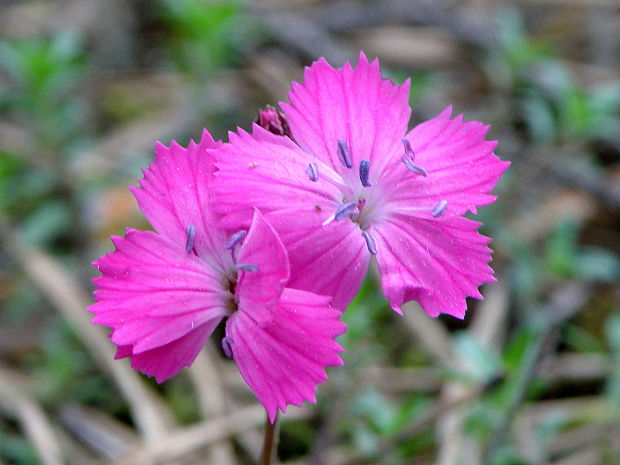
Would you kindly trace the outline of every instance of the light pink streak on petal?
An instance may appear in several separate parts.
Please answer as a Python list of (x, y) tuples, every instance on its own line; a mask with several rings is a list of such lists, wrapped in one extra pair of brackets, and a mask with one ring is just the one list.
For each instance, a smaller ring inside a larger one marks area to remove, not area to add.
[[(216, 212), (223, 216), (221, 226), (228, 228), (247, 227), (252, 219), (254, 205), (265, 213), (272, 211), (293, 208), (306, 209), (317, 204), (334, 209), (341, 196), (340, 190), (321, 177), (328, 176), (337, 182), (340, 177), (330, 168), (303, 151), (288, 138), (274, 135), (255, 125), (254, 134), (249, 134), (241, 129), (238, 134), (230, 133), (230, 142), (213, 151), (219, 171), (215, 176), (213, 191), (217, 201), (213, 205)], [(321, 178), (315, 182), (311, 181), (306, 171), (309, 163), (316, 161)]]
[[(497, 141), (484, 141), (488, 127), (477, 121), (463, 122), (462, 114), (451, 119), (451, 108), (449, 107), (438, 116), (413, 128), (407, 136), (415, 155), (415, 163), (425, 169), (429, 175), (425, 177), (416, 175), (410, 171), (401, 163), (395, 164), (382, 181), (385, 196), (391, 200), (387, 210), (404, 212), (411, 207), (431, 207), (446, 199), (448, 203), (447, 211), (451, 214), (461, 215), (469, 211), (476, 213), (477, 207), (492, 203), (496, 197), (490, 193), (510, 163), (499, 159), (493, 152)], [(423, 216), (429, 216), (428, 210)]]
[(136, 198), (141, 209), (157, 232), (174, 242), (180, 250), (185, 250), (187, 236), (186, 229), (188, 225), (194, 225), (196, 232), (195, 249), (200, 256), (223, 269), (228, 269), (230, 264), (223, 246), (225, 239), (222, 234), (213, 227), (214, 222), (209, 205), (209, 186), (214, 170), (214, 161), (207, 150), (219, 146), (220, 142), (215, 142), (205, 129), (201, 142), (197, 144), (191, 141), (187, 149), (174, 142), (168, 148), (160, 143), (156, 143), (156, 161), (147, 169), (143, 170), (144, 178), (140, 180), (140, 187), (129, 188)]
[(210, 336), (217, 325), (218, 321), (213, 321), (196, 328), (182, 337), (162, 346), (137, 354), (132, 354), (130, 346), (122, 351), (119, 349), (115, 358), (131, 357), (131, 367), (149, 376), (154, 376), (158, 384), (178, 373), (182, 368), (190, 366), (206, 343), (206, 339)]
[(251, 311), (243, 309), (236, 313), (228, 320), (226, 331), (232, 342), (232, 352), (243, 378), (266, 409), (272, 423), (278, 409), (285, 413), (288, 404), (299, 406), (305, 401), (314, 402), (317, 384), (328, 379), (324, 367), (342, 365), (342, 360), (338, 354), (343, 350), (335, 341), (335, 337), (345, 332), (346, 326), (339, 320), (340, 312), (332, 309), (328, 306), (329, 298), (306, 292), (287, 288), (283, 292), (280, 302), (274, 312), (273, 318), (268, 325), (261, 325), (254, 320)]
[(406, 301), (417, 300), (429, 315), (435, 317), (443, 312), (463, 319), (467, 307), (466, 297), (482, 298), (477, 288), (482, 284), (494, 281), (493, 271), (488, 264), (491, 260), (491, 251), (488, 247), (490, 239), (476, 232), (480, 223), (461, 217), (441, 218), (435, 220), (415, 219), (397, 215), (373, 229), (378, 248), (377, 261), (381, 276), (383, 291), (395, 311), (402, 313), (400, 308)]
[(105, 325), (113, 328), (112, 341), (118, 345), (131, 345), (133, 353), (143, 352), (169, 343), (183, 336), (199, 326), (209, 322), (218, 322), (227, 312), (227, 306), (231, 297), (227, 290), (228, 286), (226, 279), (194, 255), (179, 250), (174, 243), (152, 232), (128, 230), (125, 238), (113, 237), (117, 250), (104, 256), (94, 264), (103, 275), (93, 280), (98, 288), (95, 292), (96, 302), (88, 309), (95, 314), (93, 323)]
[[(357, 182), (359, 161), (370, 160), (370, 183), (376, 183), (385, 167), (402, 156), (403, 148), (401, 140), (406, 131), (411, 111), (408, 104), (410, 83), (408, 79), (403, 85), (395, 85), (392, 81), (382, 78), (377, 59), (369, 63), (364, 53), (360, 53), (357, 66), (353, 69), (348, 61), (342, 68), (334, 69), (322, 58), (305, 70), (303, 84), (293, 83), (289, 94), (290, 104), (284, 103), (280, 104), (287, 118), (294, 137), (300, 146), (331, 166), (353, 182)], [(349, 146), (353, 163), (353, 169), (344, 168), (337, 155), (337, 143), (339, 139), (345, 140)]]
[(254, 319), (258, 320), (270, 317), (273, 309), (277, 303), (289, 277), (289, 260), (285, 248), (273, 227), (268, 223), (259, 211), (255, 209), (252, 223), (244, 242), (238, 252), (237, 263), (255, 265), (258, 269), (254, 271), (239, 271), (239, 277), (236, 289), (236, 294), (239, 298), (239, 306), (254, 312)]
[(291, 210), (284, 210), (268, 214), (267, 218), (278, 232), (287, 250), (291, 266), (291, 276), (286, 287), (306, 290), (319, 294), (333, 296), (331, 307), (344, 311), (359, 290), (367, 270), (370, 256), (359, 228), (348, 219), (321, 226), (326, 212), (313, 209), (302, 213)]

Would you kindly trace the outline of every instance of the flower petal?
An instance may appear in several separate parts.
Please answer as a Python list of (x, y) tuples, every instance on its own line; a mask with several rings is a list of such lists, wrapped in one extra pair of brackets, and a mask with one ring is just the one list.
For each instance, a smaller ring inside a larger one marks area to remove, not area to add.
[(136, 354), (133, 353), (131, 346), (120, 346), (117, 352), (115, 359), (127, 357), (131, 357), (131, 367), (149, 376), (154, 376), (159, 384), (178, 373), (182, 368), (190, 366), (193, 362), (205, 344), (207, 339), (211, 334), (219, 322), (219, 320), (213, 320), (196, 328), (185, 335), (165, 345)]
[(241, 225), (248, 226), (253, 216), (254, 205), (264, 213), (277, 210), (297, 208), (301, 211), (310, 211), (316, 205), (324, 206), (333, 205), (339, 201), (340, 191), (324, 177), (337, 182), (341, 178), (326, 165), (317, 161), (319, 178), (315, 183), (310, 179), (306, 171), (310, 163), (316, 161), (313, 157), (302, 150), (288, 138), (274, 135), (255, 125), (253, 135), (240, 129), (238, 134), (230, 132), (230, 142), (212, 151), (216, 159), (216, 165), (219, 170), (216, 174), (213, 189), (216, 200), (213, 204), (214, 210), (223, 217), (220, 225), (227, 228), (237, 228)]
[[(156, 161), (143, 171), (145, 177), (140, 180), (140, 187), (130, 188), (142, 210), (156, 231), (176, 244), (183, 251), (187, 243), (187, 227), (191, 224), (195, 229), (194, 248), (200, 256), (207, 257), (212, 255), (219, 256), (218, 252), (223, 246), (224, 240), (220, 233), (214, 231), (212, 214), (208, 205), (209, 199), (209, 185), (214, 171), (213, 160), (207, 149), (216, 147), (220, 144), (214, 141), (206, 129), (199, 144), (191, 141), (187, 149), (174, 142), (168, 148), (159, 142), (156, 146)], [(222, 269), (227, 266), (222, 263)]]
[(237, 262), (256, 266), (256, 271), (239, 271), (239, 277), (236, 288), (236, 294), (239, 298), (239, 307), (247, 307), (251, 306), (256, 309), (260, 306), (263, 312), (272, 310), (277, 303), (289, 277), (289, 262), (287, 253), (278, 235), (274, 229), (265, 219), (259, 211), (255, 209), (254, 217), (246, 238), (238, 252)]
[(93, 280), (98, 288), (95, 292), (96, 302), (88, 309), (95, 314), (93, 323), (113, 327), (112, 341), (118, 345), (131, 345), (134, 354), (162, 346), (182, 337), (199, 326), (218, 322), (227, 312), (227, 306), (231, 297), (227, 290), (228, 284), (225, 278), (193, 254), (189, 254), (178, 248), (176, 244), (152, 232), (128, 230), (125, 238), (114, 237), (115, 251), (104, 256), (94, 264), (103, 275)]
[(286, 287), (307, 290), (318, 294), (332, 296), (331, 307), (344, 311), (359, 290), (367, 270), (370, 257), (358, 227), (349, 220), (333, 222), (326, 226), (322, 225), (325, 212), (316, 210), (302, 214), (293, 210), (284, 210), (268, 214), (267, 218), (278, 232), (288, 252), (291, 269), (291, 276)]
[(451, 119), (451, 108), (449, 107), (438, 116), (413, 128), (406, 137), (415, 155), (415, 163), (426, 170), (427, 177), (414, 174), (401, 163), (391, 166), (382, 183), (385, 188), (385, 195), (390, 199), (391, 209), (404, 212), (411, 207), (427, 207), (431, 209), (441, 201), (447, 201), (447, 210), (450, 214), (461, 215), (469, 211), (476, 213), (476, 207), (492, 203), (496, 199), (490, 192), (510, 163), (500, 160), (493, 152), (497, 141), (484, 141), (488, 127), (477, 121), (464, 122), (461, 115)]
[[(243, 131), (230, 135), (230, 142), (213, 151), (219, 170), (216, 174), (213, 189), (216, 200), (213, 205), (214, 210), (222, 216), (221, 225), (231, 230), (248, 227), (255, 207), (262, 212), (278, 233), (288, 253), (292, 273), (286, 287), (307, 290), (318, 294), (334, 296), (333, 307), (344, 310), (359, 288), (366, 270), (369, 257), (359, 229), (348, 220), (332, 223), (323, 228), (322, 223), (333, 214), (342, 202), (342, 192), (333, 184), (342, 179), (330, 167), (307, 154), (287, 138), (273, 135), (256, 126), (252, 135)], [(306, 171), (310, 160), (316, 160), (319, 176), (316, 182), (311, 180)]]
[(488, 264), (491, 260), (491, 251), (487, 245), (491, 240), (477, 232), (480, 223), (461, 217), (430, 219), (413, 218), (402, 215), (395, 215), (373, 229), (377, 244), (377, 261), (381, 276), (383, 291), (395, 311), (402, 313), (400, 308), (406, 301), (417, 300), (429, 315), (435, 317), (443, 312), (463, 319), (467, 307), (466, 296), (482, 299), (477, 287), (484, 283), (494, 281), (493, 271)]
[[(382, 78), (378, 61), (369, 62), (364, 54), (360, 53), (357, 66), (353, 69), (348, 61), (342, 68), (334, 69), (322, 58), (305, 70), (303, 84), (293, 83), (289, 96), (291, 104), (280, 104), (288, 120), (294, 138), (302, 148), (313, 154), (339, 172), (349, 177), (357, 177), (357, 168), (361, 160), (370, 160), (370, 183), (380, 176), (384, 168), (402, 154), (402, 138), (406, 131), (411, 111), (408, 104), (409, 94), (409, 80), (402, 85), (395, 85), (392, 81)], [(344, 140), (348, 146), (355, 170), (345, 169), (337, 156), (338, 140)]]
[(266, 325), (261, 325), (253, 318), (251, 309), (242, 308), (227, 321), (226, 333), (231, 342), (233, 356), (244, 379), (266, 409), (273, 423), (278, 408), (284, 413), (288, 404), (300, 406), (303, 401), (315, 402), (314, 393), (318, 384), (328, 378), (324, 367), (340, 365), (343, 363), (338, 354), (342, 349), (333, 339), (346, 330), (346, 326), (339, 320), (340, 312), (328, 307), (329, 298), (306, 292), (287, 288), (283, 292), (279, 303), (274, 312), (272, 320)]

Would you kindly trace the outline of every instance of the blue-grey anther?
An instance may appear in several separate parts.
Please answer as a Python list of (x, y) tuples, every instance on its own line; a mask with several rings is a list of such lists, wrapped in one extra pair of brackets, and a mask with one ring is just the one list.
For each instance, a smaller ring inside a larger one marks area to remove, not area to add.
[(405, 156), (401, 159), (407, 168), (417, 174), (421, 175), (425, 177), (427, 176), (427, 173), (425, 169), (420, 166), (414, 164), (411, 160), (411, 159)]
[(364, 187), (369, 187), (372, 185), (369, 181), (369, 176), (370, 162), (367, 160), (363, 160), (360, 162), (359, 169), (359, 173), (361, 182)]
[(258, 266), (250, 263), (239, 263), (235, 265), (238, 270), (239, 270), (247, 272), (253, 272), (258, 271)]
[(338, 145), (337, 152), (338, 157), (340, 161), (344, 166), (348, 168), (352, 168), (353, 166), (350, 155), (349, 148), (344, 140), (338, 140), (337, 145)]
[(308, 167), (305, 172), (307, 173), (311, 181), (316, 182), (318, 179), (318, 167), (316, 163), (310, 162), (312, 163), (309, 163)]
[(377, 253), (376, 244), (374, 239), (371, 234), (367, 231), (362, 231), (362, 236), (364, 239), (366, 243), (367, 247), (369, 251), (372, 255), (376, 255)]
[(196, 235), (196, 230), (194, 226), (189, 224), (186, 228), (186, 240), (185, 249), (186, 253), (190, 253), (194, 247)]
[(335, 221), (339, 221), (350, 216), (355, 210), (356, 208), (356, 203), (354, 202), (349, 202), (344, 204), (339, 207), (338, 208), (335, 213), (334, 218)]
[(432, 217), (438, 217), (442, 215), (445, 211), (447, 207), (448, 203), (448, 201), (446, 200), (442, 200), (434, 207), (431, 213)]
[(411, 146), (408, 140), (404, 138), (403, 137), (402, 142), (404, 146), (405, 152), (412, 162), (415, 160), (415, 155)]
[(221, 342), (222, 348), (224, 353), (227, 358), (232, 359), (233, 359), (232, 341), (229, 337), (224, 337)]
[(229, 250), (233, 249), (245, 236), (248, 232), (245, 230), (240, 230), (232, 235), (228, 241), (225, 246), (226, 249)]

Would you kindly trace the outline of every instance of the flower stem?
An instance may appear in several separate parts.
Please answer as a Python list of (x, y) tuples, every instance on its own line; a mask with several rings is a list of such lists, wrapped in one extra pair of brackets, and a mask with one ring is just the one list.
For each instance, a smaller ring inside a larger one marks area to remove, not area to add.
[(265, 430), (264, 435), (263, 448), (260, 461), (260, 465), (272, 465), (272, 456), (277, 444), (277, 431), (278, 415), (277, 412), (273, 424), (269, 421), (269, 416), (267, 415), (265, 423)]

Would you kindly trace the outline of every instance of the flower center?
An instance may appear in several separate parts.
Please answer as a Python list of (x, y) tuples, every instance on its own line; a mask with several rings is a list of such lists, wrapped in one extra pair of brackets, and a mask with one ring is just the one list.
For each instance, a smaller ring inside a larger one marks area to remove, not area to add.
[[(361, 235), (365, 242), (370, 253), (374, 255), (377, 253), (376, 243), (370, 231), (373, 224), (380, 220), (382, 199), (375, 189), (370, 181), (371, 165), (370, 160), (361, 160), (358, 167), (360, 184), (351, 185), (343, 179), (333, 179), (329, 176), (321, 176), (317, 163), (309, 163), (306, 172), (311, 182), (315, 182), (321, 177), (339, 188), (343, 195), (342, 202), (336, 209), (334, 213), (323, 222), (324, 227), (335, 221), (349, 220), (359, 225)], [(406, 169), (419, 176), (428, 177), (425, 169), (415, 163), (415, 154), (408, 140), (402, 139), (404, 154), (401, 159)], [(342, 139), (337, 141), (337, 157), (345, 169), (353, 169), (353, 164), (349, 148), (346, 142)], [(410, 207), (410, 210), (430, 211), (432, 218), (442, 216), (448, 205), (447, 200), (442, 200), (435, 205), (428, 207)], [(345, 179), (353, 179), (345, 176)]]

